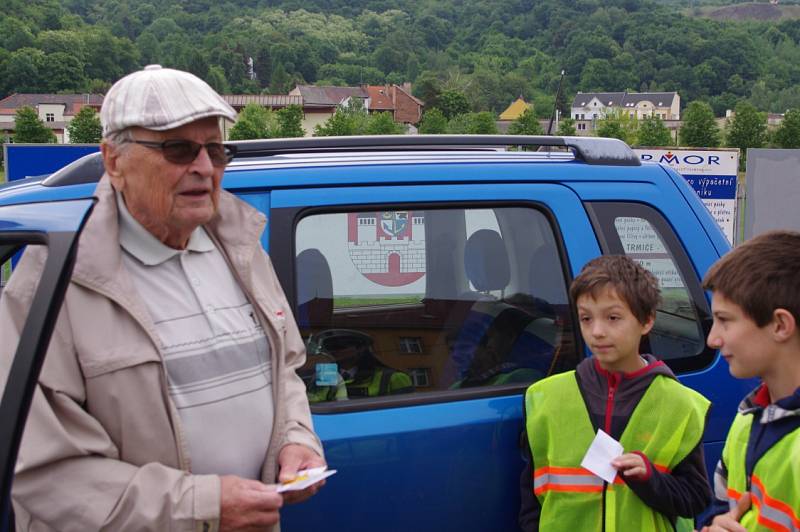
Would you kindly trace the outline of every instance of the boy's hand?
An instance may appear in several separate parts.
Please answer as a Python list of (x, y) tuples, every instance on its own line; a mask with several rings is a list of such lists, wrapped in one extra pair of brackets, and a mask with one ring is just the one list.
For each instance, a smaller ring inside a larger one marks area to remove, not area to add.
[(742, 516), (750, 509), (751, 503), (751, 498), (750, 493), (746, 493), (738, 500), (736, 508), (724, 514), (717, 515), (713, 520), (711, 525), (703, 528), (701, 532), (748, 532), (739, 522)]
[(648, 476), (648, 467), (643, 457), (637, 453), (626, 453), (612, 460), (611, 465), (614, 467), (626, 477), (637, 478), (643, 478)]

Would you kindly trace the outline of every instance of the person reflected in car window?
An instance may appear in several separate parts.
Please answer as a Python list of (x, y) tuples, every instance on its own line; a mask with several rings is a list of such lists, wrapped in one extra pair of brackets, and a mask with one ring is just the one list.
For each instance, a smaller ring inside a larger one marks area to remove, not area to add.
[(409, 393), (415, 391), (411, 378), (407, 373), (388, 366), (379, 360), (374, 349), (374, 342), (370, 336), (359, 331), (343, 329), (339, 330), (333, 329), (322, 333), (317, 341), (321, 348), (335, 359), (338, 366), (338, 371), (344, 380), (348, 398), (360, 398)]
[[(223, 142), (220, 120), (236, 120), (236, 112), (210, 86), (192, 74), (151, 65), (116, 82), (105, 97), (100, 114), (104, 136), (101, 149), (106, 171), (95, 191), (97, 202), (81, 236), (74, 271), (39, 380), (19, 454), (12, 499), (19, 527), (26, 530), (272, 530), (279, 521), (281, 505), (310, 498), (322, 484), (280, 495), (274, 484), (295, 478), (299, 470), (325, 465), (321, 444), (313, 429), (304, 383), (295, 372), (305, 361), (305, 348), (270, 260), (259, 243), (266, 222), (264, 215), (220, 188), (222, 175), (237, 149)], [(22, 323), (43, 268), (43, 251), (28, 249), (0, 300), (0, 377), (8, 371)]]

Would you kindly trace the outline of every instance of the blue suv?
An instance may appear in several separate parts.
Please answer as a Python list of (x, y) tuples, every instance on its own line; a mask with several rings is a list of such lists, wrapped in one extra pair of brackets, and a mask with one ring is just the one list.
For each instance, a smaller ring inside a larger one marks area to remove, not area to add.
[[(305, 380), (317, 432), (323, 441), (328, 463), (339, 472), (311, 502), (283, 509), (283, 530), (418, 530), (515, 530), (519, 502), (518, 483), (522, 467), (519, 444), (524, 389), (537, 378), (572, 369), (587, 353), (566, 291), (572, 278), (588, 260), (602, 254), (627, 254), (653, 271), (661, 283), (663, 298), (654, 327), (641, 348), (663, 359), (684, 382), (714, 402), (703, 443), (709, 467), (716, 462), (737, 403), (753, 384), (732, 379), (724, 362), (704, 342), (711, 323), (709, 301), (699, 282), (705, 272), (729, 247), (720, 229), (686, 181), (668, 166), (642, 162), (628, 146), (614, 139), (498, 136), (405, 136), (301, 139), (239, 142), (237, 156), (227, 169), (222, 186), (266, 214), (269, 223), (262, 237), (307, 343), (308, 362), (298, 373)], [(0, 262), (6, 262), (26, 244), (49, 246), (49, 260), (0, 405), (1, 500), (8, 501), (16, 453), (31, 395), (69, 276), (82, 224), (91, 213), (95, 184), (103, 170), (99, 155), (90, 155), (48, 177), (24, 180), (0, 188)]]

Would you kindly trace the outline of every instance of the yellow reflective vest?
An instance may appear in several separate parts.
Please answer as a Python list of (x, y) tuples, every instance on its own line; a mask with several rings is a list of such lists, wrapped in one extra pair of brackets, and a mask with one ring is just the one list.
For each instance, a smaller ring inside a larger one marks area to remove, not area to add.
[(751, 508), (741, 519), (740, 523), (750, 532), (757, 531), (796, 532), (800, 531), (800, 428), (784, 436), (757, 461), (748, 483), (746, 468), (746, 453), (752, 424), (755, 416), (751, 413), (739, 414), (735, 418), (728, 435), (723, 451), (722, 457), (728, 471), (728, 497), (731, 510), (735, 507), (739, 498), (749, 490), (751, 494)]
[[(595, 436), (595, 432), (578, 386), (574, 371), (550, 377), (531, 385), (526, 392), (526, 427), (533, 460), (533, 490), (541, 506), (539, 529), (548, 532), (600, 531), (671, 531), (676, 529), (667, 517), (647, 506), (618, 476), (611, 486), (579, 465)], [(701, 440), (710, 403), (700, 394), (663, 375), (658, 375), (653, 380), (637, 405), (620, 439), (625, 452), (639, 451), (645, 454), (656, 468), (663, 472), (668, 472), (686, 458)], [(692, 530), (691, 520), (679, 520), (679, 529)]]

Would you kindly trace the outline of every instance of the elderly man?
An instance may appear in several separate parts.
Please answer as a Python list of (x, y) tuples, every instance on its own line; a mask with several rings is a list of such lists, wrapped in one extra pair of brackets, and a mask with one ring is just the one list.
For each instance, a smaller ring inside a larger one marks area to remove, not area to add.
[[(151, 65), (116, 82), (105, 98), (101, 112), (104, 135), (102, 151), (106, 172), (96, 188), (97, 204), (83, 231), (74, 272), (41, 375), (20, 451), (13, 494), (18, 530), (148, 530), (161, 531), (268, 530), (278, 523), (282, 498), (273, 483), (293, 478), (300, 469), (324, 465), (320, 443), (313, 431), (304, 386), (294, 370), (304, 363), (304, 347), (283, 292), (259, 241), (266, 217), (219, 188), (222, 176), (236, 149), (223, 144), (218, 120), (236, 118), (233, 109), (203, 81), (188, 73)], [(23, 257), (0, 301), (0, 378), (5, 373), (43, 263), (43, 254), (31, 248)], [(285, 499), (288, 503), (315, 494), (319, 484)]]

